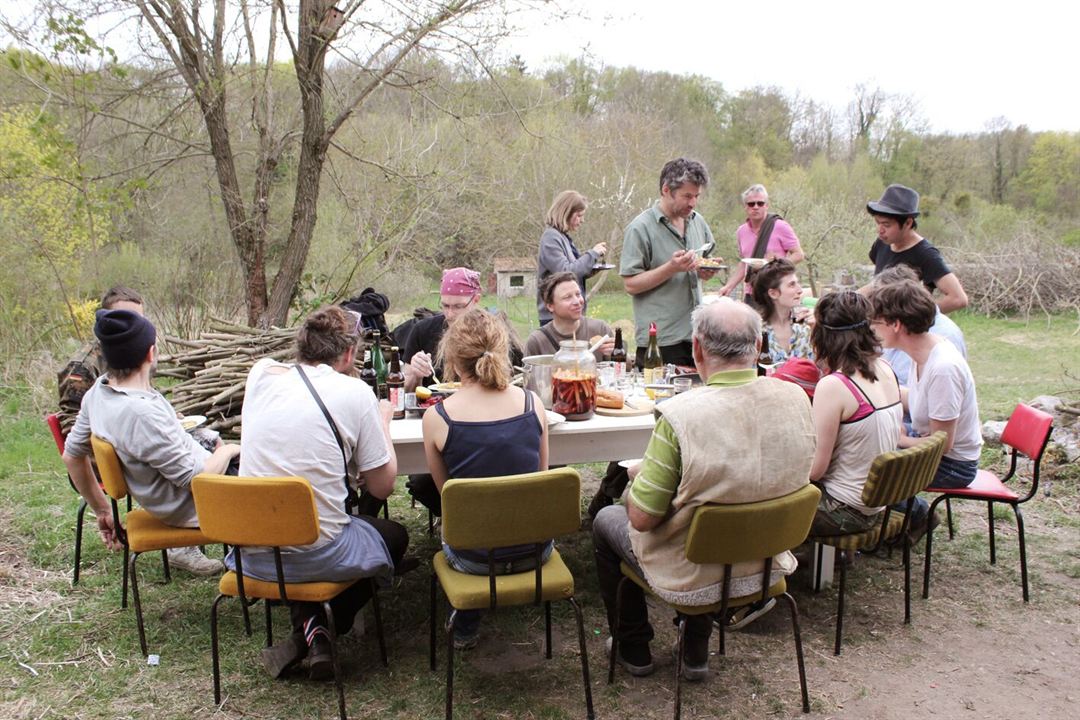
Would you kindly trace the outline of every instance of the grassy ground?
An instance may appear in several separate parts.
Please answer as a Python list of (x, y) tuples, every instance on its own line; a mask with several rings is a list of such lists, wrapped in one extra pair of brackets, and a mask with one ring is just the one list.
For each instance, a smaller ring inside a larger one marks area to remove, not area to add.
[[(132, 609), (120, 610), (120, 556), (106, 553), (87, 522), (81, 583), (71, 588), (71, 554), (76, 502), (40, 415), (43, 399), (24, 387), (0, 388), (0, 524), (0, 718), (336, 717), (332, 686), (267, 679), (258, 662), (259, 636), (245, 638), (236, 603), (228, 603), (223, 617), (225, 703), (214, 708), (210, 678), (208, 614), (217, 583), (176, 573), (172, 585), (160, 585), (161, 565), (152, 555), (140, 560), (149, 642), (161, 665), (148, 667), (139, 650)], [(1029, 606), (1021, 603), (1015, 529), (1009, 510), (998, 508), (998, 565), (986, 563), (986, 508), (972, 504), (957, 509), (960, 532), (953, 543), (937, 535), (931, 600), (914, 599), (914, 625), (902, 625), (902, 570), (897, 561), (861, 557), (849, 575), (844, 655), (831, 655), (836, 590), (813, 594), (803, 570), (790, 583), (801, 609), (813, 714), (819, 717), (1065, 717), (1074, 712), (1080, 617), (1076, 601), (1080, 564), (1080, 475), (1074, 467), (1054, 470), (1054, 497), (1039, 496), (1025, 509), (1033, 598)], [(554, 659), (542, 658), (543, 617), (533, 610), (507, 610), (485, 620), (480, 647), (459, 659), (455, 681), (458, 718), (564, 718), (584, 715), (574, 622), (569, 607), (554, 607)], [(391, 667), (382, 668), (373, 635), (354, 633), (344, 640), (347, 706), (351, 717), (428, 718), (442, 714), (444, 652), (435, 675), (427, 669), (428, 563), (437, 545), (425, 534), (426, 517), (398, 493), (391, 502), (391, 515), (409, 526), (413, 553), (426, 560), (397, 587), (382, 594)], [(962, 316), (985, 418), (1004, 417), (1017, 399), (1076, 388), (1079, 371), (1074, 318), (1017, 322)], [(798, 717), (798, 689), (788, 624), (779, 609), (729, 641), (727, 658), (714, 657), (707, 682), (685, 688), (685, 717)], [(587, 531), (559, 542), (585, 608), (593, 692), (599, 717), (668, 718), (673, 688), (667, 647), (675, 636), (664, 611), (655, 611), (657, 675), (636, 680), (619, 671), (614, 686), (606, 685), (603, 640), (606, 635)], [(628, 303), (615, 293), (595, 299), (591, 311), (609, 318), (627, 317)], [(584, 467), (587, 488), (595, 486), (597, 467)], [(279, 610), (277, 628), (284, 630), (288, 618)]]

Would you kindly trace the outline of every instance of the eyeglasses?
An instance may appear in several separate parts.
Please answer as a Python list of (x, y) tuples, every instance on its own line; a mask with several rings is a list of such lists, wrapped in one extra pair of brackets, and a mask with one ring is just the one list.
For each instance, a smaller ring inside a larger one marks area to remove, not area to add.
[(471, 299), (464, 303), (450, 304), (443, 302), (440, 303), (440, 307), (444, 312), (455, 311), (461, 311), (466, 309), (473, 303), (472, 299)]
[(767, 205), (767, 201), (747, 201), (746, 204), (747, 207), (764, 207)]
[(360, 334), (361, 327), (362, 321), (362, 316), (359, 312), (352, 310), (347, 310), (348, 316), (355, 318), (355, 324), (351, 334)]

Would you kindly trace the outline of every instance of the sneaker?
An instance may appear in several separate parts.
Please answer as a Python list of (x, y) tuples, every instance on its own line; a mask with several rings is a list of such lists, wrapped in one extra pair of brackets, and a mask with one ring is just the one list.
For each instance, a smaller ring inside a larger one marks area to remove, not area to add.
[[(698, 682), (703, 680), (708, 677), (709, 672), (708, 655), (707, 646), (705, 652), (705, 661), (701, 664), (691, 664), (690, 656), (691, 654), (688, 639), (684, 641), (686, 644), (681, 671), (683, 679), (692, 682)], [(678, 657), (678, 642), (676, 640), (671, 649), (673, 661), (677, 661)]]
[[(652, 674), (655, 668), (647, 644), (639, 648), (627, 648), (625, 643), (621, 643), (616, 661), (631, 675), (637, 677), (644, 677)], [(613, 639), (610, 635), (605, 641), (606, 654), (610, 657)]]
[(225, 569), (223, 563), (219, 560), (206, 557), (198, 547), (192, 546), (191, 547), (173, 548), (168, 550), (168, 558), (170, 567), (178, 568), (199, 576), (211, 576), (221, 573)]
[(474, 632), (471, 634), (465, 634), (455, 629), (453, 641), (453, 645), (455, 650), (463, 651), (470, 650), (476, 647), (478, 643), (479, 631)]
[(266, 670), (275, 679), (279, 678), (298, 663), (307, 655), (308, 649), (302, 635), (294, 634), (284, 641), (261, 651), (261, 659)]
[(307, 667), (309, 679), (315, 681), (327, 680), (334, 676), (333, 664), (333, 658), (328, 631), (321, 625), (317, 625), (314, 617), (305, 622), (305, 635), (307, 647)]
[(729, 613), (727, 620), (727, 630), (739, 630), (744, 628), (749, 625), (757, 619), (771, 611), (776, 605), (776, 598), (770, 598), (762, 603), (761, 601), (740, 607)]

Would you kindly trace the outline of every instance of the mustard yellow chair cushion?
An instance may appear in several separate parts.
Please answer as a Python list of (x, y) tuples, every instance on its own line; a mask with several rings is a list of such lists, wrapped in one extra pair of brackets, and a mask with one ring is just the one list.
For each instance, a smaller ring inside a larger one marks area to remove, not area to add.
[[(320, 602), (329, 601), (358, 581), (326, 582), (286, 583), (286, 593), (289, 601), (312, 602)], [(268, 599), (275, 600), (280, 599), (279, 587), (276, 581), (264, 581), (245, 576), (244, 582), (245, 596), (249, 598)], [(219, 583), (219, 593), (234, 597), (240, 596), (236, 573), (231, 571), (224, 574)]]
[(134, 509), (126, 514), (126, 524), (130, 550), (139, 553), (175, 548), (211, 544), (210, 540), (205, 536), (199, 528), (179, 528), (166, 525), (143, 509)]
[[(449, 564), (444, 553), (440, 551), (433, 557), (433, 569), (450, 604), (458, 610), (486, 609), (490, 607), (490, 588), (488, 575), (474, 575), (457, 572)], [(542, 574), (541, 601), (566, 600), (574, 595), (574, 579), (557, 550), (553, 550), (547, 562), (543, 565)], [(497, 603), (501, 606), (526, 605), (534, 603), (536, 594), (534, 569), (525, 572), (496, 576)]]

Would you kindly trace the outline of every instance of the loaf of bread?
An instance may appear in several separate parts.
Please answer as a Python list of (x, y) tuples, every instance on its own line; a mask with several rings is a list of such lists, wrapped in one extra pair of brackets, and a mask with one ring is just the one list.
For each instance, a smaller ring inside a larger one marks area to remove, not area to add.
[(613, 409), (622, 409), (624, 405), (623, 395), (618, 391), (602, 388), (598, 388), (596, 392), (596, 401), (598, 407)]

